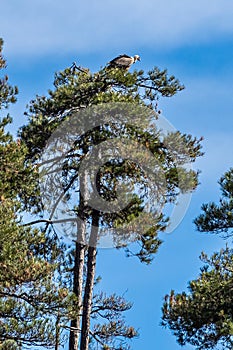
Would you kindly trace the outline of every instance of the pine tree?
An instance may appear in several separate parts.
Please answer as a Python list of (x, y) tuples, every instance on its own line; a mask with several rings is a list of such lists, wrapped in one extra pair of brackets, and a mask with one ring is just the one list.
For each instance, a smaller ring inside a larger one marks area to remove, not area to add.
[[(35, 180), (37, 176), (37, 170), (29, 163), (25, 162), (27, 150), (19, 138), (15, 140), (6, 130), (12, 118), (8, 114), (0, 120), (0, 297), (0, 349), (18, 349), (25, 345), (31, 346), (40, 345), (51, 346), (55, 344), (56, 320), (61, 311), (65, 317), (68, 312), (67, 304), (71, 304), (68, 292), (55, 278), (55, 274), (58, 270), (57, 265), (63, 258), (62, 247), (56, 244), (56, 237), (46, 234), (39, 229), (32, 229), (22, 225), (22, 216), (24, 212), (34, 201), (36, 197)], [(0, 109), (3, 115), (7, 107), (12, 103), (16, 102), (17, 88), (8, 85), (8, 77), (4, 76), (0, 81)], [(3, 41), (0, 41), (0, 68), (4, 69), (6, 64), (2, 56), (2, 49)]]
[[(21, 140), (25, 143), (28, 149), (28, 159), (35, 165), (45, 165), (56, 175), (47, 187), (48, 197), (52, 204), (49, 217), (41, 220), (46, 223), (45, 229), (63, 219), (54, 216), (59, 202), (64, 201), (68, 203), (74, 191), (78, 189), (78, 196), (77, 203), (73, 204), (72, 212), (81, 220), (77, 220), (77, 228), (74, 251), (73, 282), (72, 289), (77, 298), (77, 304), (76, 317), (71, 320), (69, 350), (87, 350), (92, 341), (96, 340), (101, 343), (103, 339), (110, 339), (114, 336), (121, 335), (130, 338), (136, 335), (135, 329), (128, 327), (127, 329), (122, 323), (110, 320), (109, 325), (98, 326), (93, 330), (91, 326), (91, 318), (94, 308), (93, 293), (98, 239), (102, 228), (122, 228), (122, 235), (120, 245), (125, 247), (133, 234), (141, 249), (133, 253), (127, 250), (128, 254), (135, 254), (142, 262), (150, 263), (161, 242), (157, 233), (164, 231), (168, 221), (162, 213), (156, 216), (147, 231), (135, 236), (134, 227), (130, 226), (132, 219), (139, 217), (145, 207), (146, 187), (148, 183), (148, 177), (136, 163), (122, 157), (108, 161), (100, 167), (96, 179), (96, 186), (100, 197), (110, 202), (117, 198), (117, 193), (116, 189), (118, 184), (123, 184), (127, 179), (132, 178), (145, 192), (140, 197), (136, 189), (128, 206), (113, 213), (106, 213), (88, 204), (85, 192), (88, 187), (85, 176), (79, 177), (81, 160), (91, 151), (94, 146), (109, 140), (117, 139), (134, 140), (144, 147), (138, 151), (139, 156), (143, 157), (147, 160), (145, 149), (149, 150), (161, 165), (166, 184), (165, 196), (167, 201), (175, 200), (180, 192), (184, 193), (195, 189), (198, 182), (197, 178), (198, 174), (194, 171), (187, 171), (181, 167), (188, 161), (194, 161), (201, 153), (200, 140), (179, 132), (166, 135), (162, 143), (158, 129), (149, 127), (149, 113), (137, 113), (147, 106), (153, 115), (157, 115), (157, 104), (159, 96), (170, 97), (184, 88), (174, 76), (169, 77), (166, 70), (161, 72), (157, 67), (146, 74), (142, 71), (136, 71), (131, 74), (120, 69), (102, 69), (96, 73), (92, 73), (88, 70), (75, 65), (55, 75), (54, 90), (49, 90), (48, 95), (39, 97), (32, 101), (27, 112), (29, 122), (20, 131)], [(88, 112), (90, 107), (97, 106), (104, 112), (106, 105), (112, 106), (111, 113), (121, 114), (118, 109), (120, 103), (132, 104), (128, 112), (133, 118), (138, 118), (139, 122), (137, 126), (128, 122), (114, 123), (110, 120), (97, 126), (75, 139), (65, 156), (60, 157), (56, 131), (64, 122), (72, 120), (72, 126), (85, 124), (90, 116), (90, 124), (94, 115), (89, 116)], [(48, 140), (54, 135), (51, 151), (51, 159), (40, 160)], [(50, 195), (58, 188), (63, 193), (54, 203)], [(167, 144), (175, 146), (176, 155), (172, 153)], [(59, 167), (62, 171), (58, 180), (56, 176)], [(159, 189), (160, 183), (160, 177), (154, 183)], [(103, 348), (108, 349), (111, 345), (103, 343)], [(118, 244), (119, 235), (113, 237)], [(185, 146), (177, 149), (177, 144)], [(97, 155), (97, 163), (102, 156)], [(86, 265), (86, 276), (83, 270)], [(79, 190), (83, 185), (84, 191)], [(143, 225), (147, 222), (144, 218)], [(150, 161), (148, 157), (148, 167)], [(42, 197), (47, 195), (42, 193)]]
[(220, 178), (219, 183), (222, 195), (220, 199), (219, 204), (212, 202), (207, 204), (203, 204), (202, 209), (203, 213), (195, 220), (196, 228), (201, 232), (206, 232), (218, 234), (219, 233), (226, 236), (226, 238), (231, 237), (232, 233), (233, 223), (233, 170), (232, 168), (228, 171)]
[[(166, 298), (163, 308), (163, 325), (169, 327), (177, 338), (177, 341), (182, 345), (189, 343), (197, 349), (232, 349), (233, 345), (233, 250), (227, 247), (209, 257), (202, 252), (201, 259), (205, 264), (202, 268), (199, 277), (188, 284), (189, 292), (177, 293), (176, 295), (173, 290)], [(219, 204), (212, 202), (202, 206), (203, 213), (194, 220), (198, 231), (203, 232), (221, 234), (229, 238), (232, 234), (233, 223), (232, 219), (233, 213), (233, 169), (229, 169), (219, 181), (222, 194)]]

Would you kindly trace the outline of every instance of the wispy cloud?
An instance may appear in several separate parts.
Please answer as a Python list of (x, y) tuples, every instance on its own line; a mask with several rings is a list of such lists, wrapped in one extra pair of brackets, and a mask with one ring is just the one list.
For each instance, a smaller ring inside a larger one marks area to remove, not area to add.
[(26, 0), (12, 1), (1, 3), (0, 25), (1, 35), (6, 40), (6, 48), (9, 53), (18, 55), (26, 54), (37, 55), (62, 52), (85, 52), (100, 52), (101, 50), (128, 49), (132, 50), (138, 47), (173, 48), (188, 43), (212, 40), (217, 36), (226, 35), (233, 33), (233, 2), (226, 0), (199, 0), (195, 1), (185, 0), (174, 1), (170, 0), (145, 1), (123, 0), (114, 1), (104, 0), (95, 1), (91, 0), (82, 3), (74, 0), (55, 2), (51, 0), (35, 0), (30, 2)]

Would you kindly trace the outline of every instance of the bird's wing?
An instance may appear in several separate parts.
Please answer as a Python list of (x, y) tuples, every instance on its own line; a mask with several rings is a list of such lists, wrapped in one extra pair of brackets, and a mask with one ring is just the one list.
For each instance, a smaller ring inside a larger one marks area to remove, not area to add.
[(110, 65), (116, 65), (123, 66), (127, 67), (131, 65), (133, 61), (133, 58), (132, 57), (125, 54), (121, 55), (120, 55), (109, 62)]
[(132, 57), (126, 54), (123, 54), (116, 57), (117, 58), (130, 58)]

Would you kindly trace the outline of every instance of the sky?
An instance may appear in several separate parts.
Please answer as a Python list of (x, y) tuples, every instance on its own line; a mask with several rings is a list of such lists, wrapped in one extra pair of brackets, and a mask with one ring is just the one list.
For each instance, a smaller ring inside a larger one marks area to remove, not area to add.
[[(178, 292), (186, 290), (188, 281), (198, 276), (201, 264), (198, 258), (202, 250), (210, 254), (226, 244), (220, 237), (197, 233), (192, 220), (200, 213), (201, 203), (218, 199), (220, 193), (217, 182), (220, 176), (232, 166), (233, 94), (233, 2), (229, 0), (183, 0), (177, 1), (169, 0), (139, 1), (127, 0), (109, 1), (105, 0), (80, 2), (73, 0), (62, 1), (42, 0), (27, 1), (5, 0), (1, 2), (0, 23), (0, 35), (4, 40), (4, 55), (8, 62), (7, 71), (10, 83), (19, 86), (18, 102), (10, 111), (14, 119), (12, 132), (16, 133), (17, 128), (26, 122), (24, 115), (26, 104), (38, 94), (45, 94), (52, 85), (54, 73), (71, 65), (73, 61), (80, 65), (96, 71), (117, 55), (124, 53), (131, 55), (138, 54), (142, 57), (135, 67), (146, 71), (157, 65), (161, 69), (167, 68), (169, 73), (175, 75), (187, 88), (174, 97), (161, 99), (159, 104), (164, 116), (180, 131), (204, 138), (203, 144), (204, 156), (196, 162), (195, 169), (201, 169), (199, 186), (192, 196), (189, 208), (181, 223), (172, 233), (160, 236), (164, 242), (150, 267), (143, 265), (134, 258), (126, 258), (124, 252), (111, 249), (99, 249), (97, 273), (102, 276), (101, 287), (105, 292), (123, 294), (134, 305), (127, 315), (127, 321), (139, 329), (140, 337), (132, 342), (132, 349), (179, 350), (179, 346), (169, 330), (160, 328), (161, 308), (164, 295), (172, 289)], [(184, 350), (195, 349), (187, 345)]]

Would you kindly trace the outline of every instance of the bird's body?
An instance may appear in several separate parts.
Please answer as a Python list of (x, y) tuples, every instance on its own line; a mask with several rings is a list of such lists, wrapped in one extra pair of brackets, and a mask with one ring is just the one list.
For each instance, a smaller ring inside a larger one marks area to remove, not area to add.
[(136, 61), (140, 61), (140, 57), (137, 55), (133, 56), (129, 56), (125, 54), (121, 55), (120, 55), (109, 62), (108, 67), (111, 68), (121, 68), (126, 70), (130, 70), (129, 69), (133, 63), (134, 64)]

